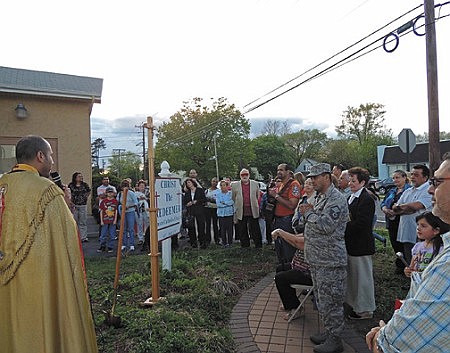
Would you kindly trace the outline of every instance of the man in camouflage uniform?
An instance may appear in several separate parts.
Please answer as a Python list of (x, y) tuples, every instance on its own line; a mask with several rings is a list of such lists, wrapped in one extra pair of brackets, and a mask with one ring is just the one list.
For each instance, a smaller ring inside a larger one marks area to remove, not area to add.
[(348, 218), (348, 207), (346, 199), (332, 183), (330, 165), (325, 163), (321, 163), (311, 167), (308, 177), (312, 178), (314, 187), (318, 194), (315, 206), (306, 203), (299, 206), (302, 214), (305, 226), (305, 253), (306, 261), (311, 265), (311, 273), (318, 303), (318, 309), (325, 328), (325, 332), (315, 334), (310, 337), (311, 341), (316, 344), (313, 352), (320, 353), (337, 353), (343, 351), (343, 345), (340, 337), (344, 326), (343, 302), (345, 297), (347, 255), (344, 238), (345, 229)]

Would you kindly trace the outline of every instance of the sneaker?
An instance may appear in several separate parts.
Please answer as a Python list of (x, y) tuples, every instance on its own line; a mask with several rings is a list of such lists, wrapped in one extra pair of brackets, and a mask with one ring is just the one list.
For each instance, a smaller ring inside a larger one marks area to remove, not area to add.
[(121, 251), (124, 251), (126, 248), (126, 246), (122, 246), (121, 249)]
[(339, 337), (335, 336), (328, 336), (325, 342), (321, 344), (317, 345), (313, 348), (313, 352), (316, 353), (339, 353), (343, 352), (344, 348), (343, 347), (342, 341)]
[(325, 342), (327, 338), (327, 333), (325, 332), (321, 333), (317, 333), (310, 336), (310, 339), (314, 344), (319, 345)]
[(85, 238), (80, 241), (84, 243), (86, 242), (89, 242), (89, 239), (87, 238)]
[(373, 317), (373, 312), (367, 311), (365, 312), (361, 312), (355, 313), (357, 312), (351, 312), (349, 315), (348, 313), (348, 318), (351, 320), (357, 320), (372, 319)]
[(135, 247), (134, 246), (130, 246), (130, 251), (135, 251)]
[(113, 249), (112, 248), (108, 248), (107, 252), (109, 253), (113, 253)]

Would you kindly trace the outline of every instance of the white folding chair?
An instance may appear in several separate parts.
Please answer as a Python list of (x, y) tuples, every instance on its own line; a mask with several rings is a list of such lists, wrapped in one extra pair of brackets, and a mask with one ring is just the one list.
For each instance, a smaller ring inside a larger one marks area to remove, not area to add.
[(300, 302), (300, 303), (288, 320), (289, 324), (296, 316), (298, 312), (306, 302), (306, 301), (311, 294), (313, 294), (314, 288), (314, 286), (298, 284), (291, 284), (290, 286), (297, 291), (297, 295), (300, 301), (300, 298), (304, 293), (304, 297)]

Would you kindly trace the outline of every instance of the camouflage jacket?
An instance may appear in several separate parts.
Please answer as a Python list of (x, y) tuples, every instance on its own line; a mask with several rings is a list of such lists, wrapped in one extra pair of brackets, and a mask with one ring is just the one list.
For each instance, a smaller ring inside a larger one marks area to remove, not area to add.
[(346, 226), (349, 216), (348, 205), (345, 197), (332, 184), (325, 193), (318, 196), (313, 209), (309, 210), (303, 215), (305, 227), (304, 233), (305, 239), (305, 253), (306, 261), (312, 266), (338, 267), (347, 265), (347, 255), (344, 237)]

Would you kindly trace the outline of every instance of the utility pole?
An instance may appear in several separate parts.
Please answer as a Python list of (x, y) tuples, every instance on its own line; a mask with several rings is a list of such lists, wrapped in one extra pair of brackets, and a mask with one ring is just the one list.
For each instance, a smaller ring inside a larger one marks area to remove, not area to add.
[(426, 39), (426, 56), (427, 78), (428, 106), (429, 140), (429, 163), (430, 169), (433, 173), (437, 169), (440, 163), (440, 145), (439, 118), (438, 82), (437, 65), (436, 30), (435, 29), (435, 11), (434, 0), (424, 0), (425, 27)]
[(217, 135), (215, 133), (213, 138), (214, 144), (215, 158), (216, 172), (216, 176), (218, 181), (220, 180), (219, 177), (219, 170), (218, 163), (217, 148), (216, 139)]
[(125, 152), (125, 149), (117, 148), (118, 149), (112, 149), (113, 155), (118, 154), (119, 163), (118, 164), (118, 173), (117, 177), (120, 178), (120, 172), (121, 156), (121, 152)]
[(140, 129), (140, 132), (142, 132), (142, 149), (143, 167), (144, 165), (143, 172), (143, 178), (144, 180), (148, 180), (148, 169), (146, 155), (145, 133), (145, 129), (144, 127), (145, 123), (140, 124), (142, 125), (135, 125), (135, 127)]

